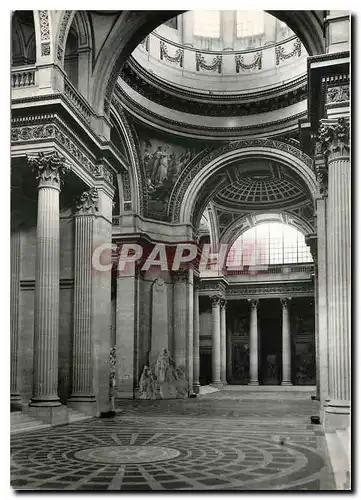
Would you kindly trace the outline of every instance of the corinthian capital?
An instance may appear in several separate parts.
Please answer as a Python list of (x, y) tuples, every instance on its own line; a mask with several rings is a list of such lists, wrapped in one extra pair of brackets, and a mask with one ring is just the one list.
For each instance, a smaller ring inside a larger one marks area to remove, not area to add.
[(28, 156), (27, 158), (30, 165), (36, 173), (36, 177), (39, 181), (38, 187), (52, 187), (60, 189), (61, 177), (63, 175), (69, 171), (69, 167), (65, 166), (65, 158), (56, 151), (47, 153), (39, 152), (37, 156)]
[(92, 188), (87, 191), (83, 192), (78, 201), (76, 207), (79, 215), (92, 214), (98, 211), (98, 192), (96, 188)]
[(259, 303), (259, 299), (248, 299), (248, 300), (250, 304), (251, 309), (255, 309), (257, 308)]
[(211, 296), (212, 307), (215, 307), (220, 306), (221, 302), (223, 299), (223, 297), (222, 296), (218, 294), (215, 294)]
[(339, 118), (337, 119), (322, 119), (318, 135), (318, 140), (321, 144), (322, 152), (327, 159), (332, 153), (340, 156), (349, 154), (350, 130), (350, 126), (349, 121), (344, 118)]

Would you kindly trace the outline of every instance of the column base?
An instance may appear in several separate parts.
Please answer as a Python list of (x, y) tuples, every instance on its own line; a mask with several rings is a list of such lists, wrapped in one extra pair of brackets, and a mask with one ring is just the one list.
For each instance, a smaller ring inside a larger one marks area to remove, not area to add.
[(282, 381), (281, 384), (281, 386), (291, 386), (293, 385), (292, 382), (288, 381)]
[(200, 390), (200, 384), (198, 383), (194, 383), (193, 386), (193, 391), (195, 394), (199, 394)]
[(334, 432), (338, 430), (348, 429), (351, 425), (351, 407), (349, 401), (337, 400), (330, 400), (327, 404), (324, 409), (324, 428), (326, 433)]
[(68, 416), (68, 412), (66, 406), (62, 405), (58, 406), (31, 406), (29, 405), (26, 413), (31, 417), (35, 418), (44, 422), (55, 426), (69, 423)]
[(212, 381), (210, 385), (217, 388), (221, 388), (223, 387), (223, 383), (220, 381)]
[(10, 410), (11, 412), (16, 411), (22, 411), (23, 406), (22, 401), (20, 395), (16, 393), (17, 394), (11, 394), (10, 405)]
[(67, 406), (70, 408), (80, 412), (88, 416), (96, 416), (97, 412), (97, 409), (95, 397), (86, 398), (79, 396), (72, 396), (67, 402)]
[(259, 381), (251, 381), (247, 384), (250, 386), (259, 386)]

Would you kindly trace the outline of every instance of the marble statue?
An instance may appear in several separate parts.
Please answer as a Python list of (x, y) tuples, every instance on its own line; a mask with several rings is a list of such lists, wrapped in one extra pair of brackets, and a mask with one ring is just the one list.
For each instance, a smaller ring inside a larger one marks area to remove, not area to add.
[(143, 399), (156, 399), (155, 390), (155, 383), (152, 371), (148, 366), (144, 366), (144, 368), (140, 378), (139, 386), (140, 394), (140, 398)]

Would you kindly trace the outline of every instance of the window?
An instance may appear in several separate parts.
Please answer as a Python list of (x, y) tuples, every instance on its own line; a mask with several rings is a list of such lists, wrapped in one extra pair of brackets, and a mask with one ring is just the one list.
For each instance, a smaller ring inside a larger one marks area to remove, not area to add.
[(209, 38), (220, 38), (220, 10), (198, 10), (194, 12), (194, 35)]
[(255, 36), (264, 34), (264, 11), (237, 11), (237, 36), (238, 38)]
[(270, 223), (263, 223), (251, 228), (242, 234), (235, 242), (229, 252), (227, 258), (226, 267), (232, 268), (248, 266), (255, 266), (309, 262), (313, 261), (310, 251), (305, 242), (305, 238), (303, 234), (295, 228), (283, 223), (272, 222)]

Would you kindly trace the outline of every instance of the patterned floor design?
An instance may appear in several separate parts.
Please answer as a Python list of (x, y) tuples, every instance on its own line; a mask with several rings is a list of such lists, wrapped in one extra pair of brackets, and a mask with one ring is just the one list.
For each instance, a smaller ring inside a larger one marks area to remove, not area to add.
[(275, 393), (271, 399), (258, 392), (253, 394), (225, 390), (195, 399), (159, 401), (119, 401), (122, 412), (112, 419), (96, 419), (11, 437), (12, 470), (11, 481), (13, 488), (20, 490), (118, 490), (126, 491), (179, 490), (324, 490), (335, 489), (325, 453), (325, 440), (320, 426), (309, 424), (309, 417), (317, 413), (317, 402), (312, 401), (307, 393), (301, 396), (295, 393), (286, 396)]

